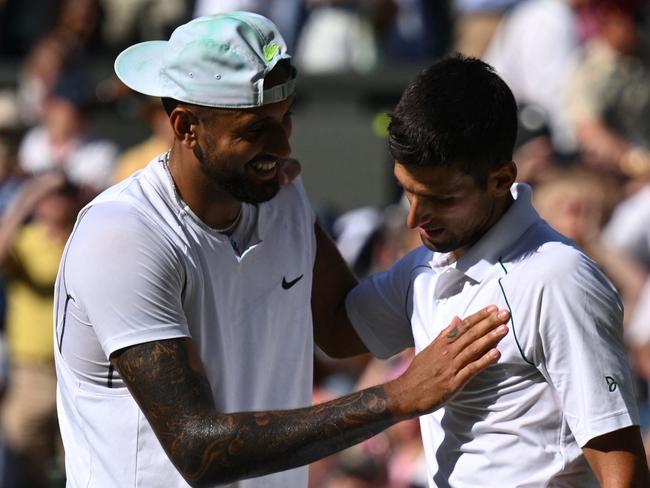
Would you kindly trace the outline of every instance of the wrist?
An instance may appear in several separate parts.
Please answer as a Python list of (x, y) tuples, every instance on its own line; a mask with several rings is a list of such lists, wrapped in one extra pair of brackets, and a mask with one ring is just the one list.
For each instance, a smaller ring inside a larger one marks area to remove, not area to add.
[(386, 400), (388, 409), (393, 417), (398, 421), (410, 419), (421, 414), (414, 409), (412, 403), (408, 401), (408, 395), (399, 378), (383, 384), (383, 388), (386, 395)]

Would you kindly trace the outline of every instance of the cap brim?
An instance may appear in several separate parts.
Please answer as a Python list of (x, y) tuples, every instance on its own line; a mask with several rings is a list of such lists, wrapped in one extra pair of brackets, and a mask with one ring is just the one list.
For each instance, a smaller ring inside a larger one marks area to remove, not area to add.
[(119, 79), (129, 87), (134, 90), (140, 93), (151, 96), (159, 97), (163, 96), (160, 84), (160, 79), (159, 75), (164, 51), (168, 41), (148, 41), (133, 45), (122, 52), (116, 59), (114, 65), (114, 69)]

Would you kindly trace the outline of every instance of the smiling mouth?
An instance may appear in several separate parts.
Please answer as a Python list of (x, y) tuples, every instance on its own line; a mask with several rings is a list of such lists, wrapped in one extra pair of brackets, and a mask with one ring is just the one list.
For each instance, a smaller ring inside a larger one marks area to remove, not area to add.
[(275, 176), (278, 164), (278, 160), (271, 161), (265, 160), (263, 161), (256, 161), (249, 164), (250, 167), (256, 176), (266, 178), (270, 178)]

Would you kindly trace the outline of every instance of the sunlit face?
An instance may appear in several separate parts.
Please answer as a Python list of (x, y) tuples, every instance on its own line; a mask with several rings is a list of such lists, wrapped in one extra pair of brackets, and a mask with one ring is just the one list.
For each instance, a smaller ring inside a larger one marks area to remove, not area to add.
[(394, 173), (399, 183), (403, 188), (410, 205), (406, 223), (409, 228), (417, 229), (424, 245), (431, 250), (437, 252), (454, 252), (457, 256), (461, 255), (483, 235), (498, 219), (497, 196), (488, 188), (481, 188), (472, 176), (466, 174), (456, 167), (421, 167), (396, 163), (394, 167)]
[(213, 184), (239, 201), (251, 203), (261, 203), (274, 197), (279, 190), (279, 168), (281, 160), (289, 157), (291, 150), (289, 142), (292, 128), (291, 111), (294, 95), (283, 101), (251, 109), (227, 111), (223, 110), (215, 111), (200, 121), (197, 133), (198, 143), (193, 150), (203, 172)]

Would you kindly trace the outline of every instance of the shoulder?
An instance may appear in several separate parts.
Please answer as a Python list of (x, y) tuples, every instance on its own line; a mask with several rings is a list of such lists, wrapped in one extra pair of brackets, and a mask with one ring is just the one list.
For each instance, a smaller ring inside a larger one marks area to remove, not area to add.
[(174, 235), (179, 219), (162, 186), (156, 184), (155, 174), (151, 174), (152, 168), (146, 170), (115, 185), (102, 192), (80, 212), (70, 242), (72, 247), (92, 243), (100, 249), (105, 249), (109, 245), (115, 248), (123, 248), (144, 243), (148, 247), (160, 248), (165, 245), (168, 237)]
[(137, 208), (125, 201), (105, 201), (90, 205), (83, 209), (79, 215), (77, 223), (69, 240), (69, 256), (83, 256), (87, 259), (94, 255), (98, 258), (107, 255), (115, 255), (115, 252), (126, 253), (138, 246), (155, 239), (156, 230), (155, 226), (150, 225), (147, 220)]
[(392, 267), (388, 269), (385, 273), (402, 282), (409, 282), (421, 271), (431, 270), (431, 262), (433, 255), (432, 251), (424, 246), (421, 246), (408, 253), (397, 261)]
[(537, 286), (544, 285), (551, 285), (560, 289), (566, 289), (572, 287), (582, 288), (595, 285), (611, 288), (610, 284), (593, 260), (588, 256), (571, 240), (550, 228), (545, 222), (541, 221), (525, 233), (516, 247), (505, 260), (508, 270), (519, 276), (522, 282)]

